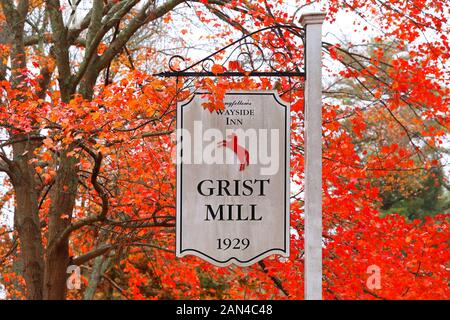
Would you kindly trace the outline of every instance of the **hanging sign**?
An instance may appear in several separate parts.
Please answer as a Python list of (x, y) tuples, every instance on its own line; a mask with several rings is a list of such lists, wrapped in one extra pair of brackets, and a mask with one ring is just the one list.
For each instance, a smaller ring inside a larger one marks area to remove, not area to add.
[(285, 257), (289, 257), (289, 209), (290, 109), (288, 104), (280, 99), (276, 91), (232, 91), (225, 94), (223, 109), (211, 111), (201, 106), (208, 101), (208, 93), (195, 93), (190, 100), (181, 102), (177, 106), (177, 203), (176, 251), (177, 256), (195, 255), (217, 266), (225, 266), (232, 263), (242, 266), (248, 266), (272, 254), (278, 254)]

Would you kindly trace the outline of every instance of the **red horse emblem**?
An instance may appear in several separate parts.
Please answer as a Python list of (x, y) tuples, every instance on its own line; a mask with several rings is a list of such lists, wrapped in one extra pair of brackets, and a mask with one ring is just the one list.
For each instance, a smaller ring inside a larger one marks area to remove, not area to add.
[(228, 148), (234, 152), (237, 156), (238, 160), (240, 163), (240, 167), (239, 171), (243, 171), (249, 164), (249, 153), (247, 149), (242, 146), (238, 144), (238, 139), (237, 135), (233, 133), (233, 134), (227, 136), (228, 140), (224, 140), (218, 143), (219, 148), (220, 147), (224, 147)]

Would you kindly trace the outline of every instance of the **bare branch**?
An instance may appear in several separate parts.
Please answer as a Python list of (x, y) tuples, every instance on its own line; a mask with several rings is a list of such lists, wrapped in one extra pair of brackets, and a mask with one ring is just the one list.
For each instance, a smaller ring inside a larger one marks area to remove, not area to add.
[(102, 202), (101, 207), (102, 205), (101, 211), (99, 214), (82, 219), (70, 224), (66, 229), (62, 231), (58, 238), (58, 242), (69, 237), (72, 232), (85, 226), (90, 225), (96, 222), (103, 221), (106, 219), (106, 215), (109, 209), (109, 202), (107, 194), (97, 180), (99, 174), (103, 156), (101, 152), (97, 154), (88, 147), (81, 143), (81, 147), (93, 157), (94, 161), (94, 166), (91, 177), (91, 182), (94, 188), (100, 197)]
[(25, 19), (25, 18), (27, 15), (28, 14), (29, 2), (28, 0), (20, 0), (20, 2), (18, 4), (17, 9), (18, 13), (21, 18), (21, 19)]
[(362, 287), (364, 288), (362, 288), (364, 292), (380, 300), (385, 300), (387, 299), (383, 297), (368, 289), (364, 286)]
[(9, 172), (9, 171), (8, 167), (4, 161), (2, 161), (4, 160), (0, 161), (0, 172), (10, 173)]
[(269, 275), (269, 273), (264, 262), (263, 261), (259, 261), (258, 263), (261, 268), (263, 271), (263, 272), (267, 274), (273, 282), (276, 287), (287, 296), (289, 296), (289, 294), (285, 288), (283, 286), (281, 280), (273, 275)]
[(111, 244), (104, 244), (93, 250), (88, 252), (87, 253), (72, 259), (71, 264), (77, 265), (81, 265), (99, 256), (104, 254), (110, 250), (115, 246)]
[(102, 19), (104, 6), (103, 5), (103, 0), (94, 0), (93, 2), (92, 13), (87, 35), (87, 50), (90, 50), (92, 45), (93, 45), (93, 40), (96, 34), (98, 33), (102, 26)]
[(206, 4), (206, 7), (215, 15), (220, 19), (226, 23), (237, 29), (243, 33), (243, 34), (248, 35), (249, 33), (250, 32), (246, 29), (239, 23), (233, 20), (232, 19), (232, 18), (225, 13), (219, 10), (208, 4)]
[(12, 0), (1, 0), (1, 3), (3, 11), (7, 19), (9, 24), (11, 24), (11, 22), (14, 22), (14, 19), (17, 18), (18, 13), (16, 9)]
[(54, 42), (53, 51), (58, 69), (62, 98), (65, 100), (69, 99), (70, 95), (69, 87), (71, 71), (70, 70), (69, 49), (68, 36), (67, 38), (68, 30), (64, 23), (62, 13), (60, 9), (61, 5), (59, 0), (49, 0), (46, 2), (46, 6), (50, 19)]
[[(87, 47), (84, 59), (80, 66), (78, 71), (71, 81), (72, 90), (74, 90), (81, 80), (85, 74), (91, 64), (93, 57), (96, 56), (97, 48), (106, 33), (122, 19), (140, 0), (131, 0), (129, 1), (120, 2), (110, 9), (110, 10), (104, 19), (101, 27), (86, 45)], [(92, 68), (91, 71), (97, 74), (102, 69), (96, 68)]]
[(0, 261), (0, 265), (2, 265), (7, 259), (7, 258), (15, 252), (18, 246), (18, 242), (16, 238), (13, 240), (13, 244), (6, 254), (2, 257), (1, 257)]
[[(55, 41), (51, 33), (46, 33), (42, 35), (36, 34), (31, 35), (24, 38), (24, 45), (27, 46), (32, 46), (37, 44), (41, 42), (46, 43), (54, 43)], [(78, 37), (78, 38), (73, 37), (72, 34), (67, 37), (70, 39), (69, 44), (71, 45), (75, 45), (83, 47), (86, 45), (86, 40), (82, 38)]]
[(145, 4), (143, 6), (137, 14), (129, 23), (125, 29), (117, 36), (116, 40), (112, 42), (108, 49), (104, 52), (102, 56), (100, 57), (98, 65), (99, 69), (102, 69), (107, 66), (110, 61), (116, 56), (116, 54), (122, 51), (125, 45), (138, 29), (144, 25), (161, 17), (186, 0), (169, 0), (164, 3), (150, 11), (148, 10), (153, 2), (149, 1)]

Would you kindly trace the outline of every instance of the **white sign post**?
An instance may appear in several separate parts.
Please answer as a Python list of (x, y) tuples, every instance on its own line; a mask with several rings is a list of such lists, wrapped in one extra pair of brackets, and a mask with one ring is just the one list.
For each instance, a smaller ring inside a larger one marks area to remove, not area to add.
[(217, 266), (226, 266), (232, 263), (242, 266), (248, 266), (272, 254), (277, 254), (289, 257), (289, 216), (290, 110), (289, 105), (281, 100), (276, 91), (233, 91), (226, 93), (224, 100), (225, 109), (210, 112), (201, 105), (209, 100), (206, 93), (195, 93), (190, 101), (180, 102), (177, 107), (178, 156), (177, 163), (177, 237), (176, 250), (177, 256), (195, 255)]
[(321, 101), (322, 97), (321, 71), (322, 33), (322, 24), (325, 17), (325, 13), (309, 13), (301, 16), (300, 22), (305, 29), (306, 38), (305, 51), (305, 59), (306, 63), (305, 70), (306, 75), (305, 84), (305, 106), (304, 110), (305, 114), (305, 186), (304, 190), (305, 194), (305, 300), (322, 300), (322, 105)]

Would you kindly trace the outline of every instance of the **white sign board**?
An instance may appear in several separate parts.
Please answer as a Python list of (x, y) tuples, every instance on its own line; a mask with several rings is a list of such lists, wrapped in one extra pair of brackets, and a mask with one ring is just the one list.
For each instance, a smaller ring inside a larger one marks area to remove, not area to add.
[(190, 100), (181, 102), (177, 106), (177, 235), (176, 256), (195, 255), (217, 266), (224, 266), (234, 263), (241, 266), (248, 266), (272, 254), (279, 254), (285, 257), (289, 257), (289, 208), (290, 110), (289, 105), (281, 100), (276, 91), (232, 91), (226, 93), (224, 100), (225, 109), (210, 111), (204, 108), (202, 104), (209, 101), (206, 93), (195, 93)]

